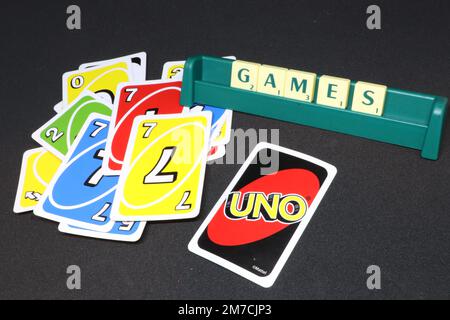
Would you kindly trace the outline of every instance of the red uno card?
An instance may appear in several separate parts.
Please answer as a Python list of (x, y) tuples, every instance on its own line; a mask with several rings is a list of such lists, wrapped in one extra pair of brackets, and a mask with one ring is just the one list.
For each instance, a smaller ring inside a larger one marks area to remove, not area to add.
[(175, 114), (183, 112), (183, 107), (179, 104), (181, 88), (181, 81), (157, 80), (153, 81), (130, 83), (125, 83), (119, 86), (117, 90), (118, 95), (113, 110), (106, 148), (106, 157), (104, 157), (103, 165), (104, 169), (107, 174), (116, 174), (121, 170), (132, 126), (133, 122), (136, 117), (141, 115), (162, 114)]

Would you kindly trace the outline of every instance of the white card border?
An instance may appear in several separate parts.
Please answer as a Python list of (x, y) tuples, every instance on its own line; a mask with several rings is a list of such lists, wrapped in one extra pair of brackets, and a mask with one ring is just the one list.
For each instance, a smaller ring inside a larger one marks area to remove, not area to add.
[(33, 211), (38, 202), (34, 206), (26, 207), (21, 206), (20, 203), (26, 175), (26, 165), (31, 154), (38, 152), (49, 152), (45, 148), (41, 147), (36, 147), (38, 148), (33, 148), (25, 151), (22, 156), (22, 161), (20, 169), (19, 179), (14, 203), (13, 212), (18, 214), (21, 213)]
[[(315, 211), (334, 178), (337, 172), (336, 167), (323, 161), (305, 154), (283, 147), (265, 142), (261, 142), (255, 147), (237, 173), (197, 231), (189, 243), (188, 246), (189, 251), (222, 266), (231, 271), (265, 288), (271, 287), (274, 283), (286, 262), (299, 240), (303, 232), (306, 228)], [(266, 148), (297, 157), (316, 164), (323, 167), (327, 170), (327, 176), (320, 189), (302, 220), (300, 225), (295, 231), (274, 267), (271, 273), (267, 276), (261, 277), (227, 260), (198, 247), (198, 240), (214, 216), (217, 211), (224, 202), (226, 197), (239, 180), (248, 167), (250, 163), (259, 151)]]
[(58, 230), (63, 233), (80, 236), (99, 239), (108, 240), (127, 242), (137, 242), (142, 236), (146, 225), (146, 221), (133, 221), (134, 223), (138, 223), (139, 225), (137, 229), (133, 234), (127, 235), (112, 234), (108, 232), (110, 232), (114, 226), (107, 232), (100, 232), (92, 230), (75, 228), (69, 225), (61, 222), (58, 226)]
[[(62, 103), (65, 105), (69, 105), (69, 104), (67, 100), (68, 99), (67, 94), (67, 80), (71, 75), (79, 73), (84, 72), (94, 71), (98, 69), (104, 68), (111, 65), (119, 63), (124, 63), (128, 66), (127, 67), (129, 74), (128, 73), (129, 78), (130, 78), (128, 82), (132, 80), (133, 73), (132, 72), (131, 62), (127, 61), (118, 61), (120, 62), (107, 63), (86, 69), (79, 69), (66, 72), (62, 75)], [(89, 90), (90, 85), (82, 91), (80, 93), (78, 97), (83, 95), (86, 91), (95, 94), (95, 93)], [(99, 99), (109, 104), (110, 104), (110, 102)], [(114, 97), (114, 100), (116, 100), (116, 97)], [(77, 100), (76, 98), (74, 101)], [(71, 102), (70, 105), (72, 104)]]
[[(138, 116), (134, 119), (127, 150), (126, 151), (122, 168), (122, 172), (120, 176), (116, 191), (116, 195), (113, 202), (111, 212), (111, 219), (118, 221), (157, 221), (178, 220), (182, 220), (194, 218), (199, 215), (202, 200), (207, 158), (207, 154), (209, 150), (209, 134), (212, 116), (211, 112), (201, 111), (203, 112), (198, 112), (183, 114), (145, 115)], [(205, 130), (204, 145), (201, 155), (202, 158), (199, 163), (201, 170), (199, 180), (197, 196), (196, 202), (193, 209), (190, 213), (174, 214), (163, 214), (145, 216), (143, 215), (132, 216), (126, 215), (122, 215), (119, 210), (125, 182), (129, 172), (129, 163), (132, 156), (133, 149), (130, 144), (130, 142), (135, 140), (138, 132), (138, 128), (137, 124), (142, 121), (147, 120), (165, 119), (184, 118), (198, 117), (201, 116), (206, 118), (207, 122)]]
[[(112, 109), (111, 105), (105, 101), (100, 99), (93, 93), (89, 91), (85, 91), (84, 94), (80, 95), (70, 106), (61, 112), (56, 114), (50, 119), (31, 134), (32, 139), (34, 140), (47, 150), (49, 151), (62, 160), (64, 161), (65, 155), (58, 150), (51, 144), (44, 140), (40, 136), (41, 132), (52, 123), (60, 118), (80, 100), (86, 97), (92, 97), (96, 102), (104, 104), (108, 108)], [(68, 146), (68, 150), (67, 154), (68, 154), (71, 146)], [(71, 144), (73, 145), (75, 141)], [(67, 132), (64, 133), (67, 134)], [(99, 113), (94, 113), (97, 114)]]
[[(139, 86), (157, 84), (181, 82), (178, 80), (164, 80), (159, 79), (155, 80), (151, 80), (135, 82), (124, 82), (119, 84), (117, 88), (115, 101), (112, 109), (111, 120), (111, 124), (109, 128), (107, 142), (106, 141), (105, 153), (106, 155), (103, 160), (102, 167), (105, 175), (120, 175), (121, 170), (114, 170), (108, 167), (108, 163), (111, 158), (111, 151), (113, 139), (115, 135), (116, 128), (116, 124), (118, 108), (120, 93), (124, 87), (129, 86)], [(181, 94), (181, 88), (179, 88), (180, 92)]]
[[(53, 177), (41, 198), (41, 199), (36, 206), (33, 211), (34, 215), (50, 220), (75, 226), (88, 229), (104, 232), (111, 230), (112, 226), (115, 222), (111, 217), (110, 213), (110, 220), (107, 224), (101, 225), (95, 225), (64, 217), (47, 212), (43, 209), (44, 199), (46, 199), (51, 191), (53, 190), (54, 185), (59, 177), (66, 169), (66, 165), (68, 161), (81, 139), (84, 135), (93, 119), (102, 119), (107, 121), (111, 121), (109, 117), (98, 113), (92, 113), (86, 120), (82, 128), (73, 143), (70, 147), (66, 157), (64, 159), (57, 171)], [(114, 188), (117, 189), (117, 186)]]
[[(143, 51), (115, 58), (84, 63), (79, 66), (79, 70), (84, 70), (92, 68), (97, 66), (120, 62), (125, 62), (129, 61), (131, 64), (131, 70), (133, 74), (133, 78), (132, 81), (145, 81), (146, 77), (147, 61), (147, 53)], [(142, 64), (140, 68), (133, 68), (133, 64), (131, 60), (136, 57), (141, 58)]]

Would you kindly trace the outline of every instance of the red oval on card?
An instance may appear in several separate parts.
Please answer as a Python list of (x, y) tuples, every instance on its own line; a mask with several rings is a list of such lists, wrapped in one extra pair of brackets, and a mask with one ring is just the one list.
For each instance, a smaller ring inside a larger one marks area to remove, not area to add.
[[(231, 219), (226, 216), (224, 212), (225, 201), (218, 210), (208, 226), (207, 233), (210, 240), (219, 245), (226, 246), (234, 246), (248, 244), (268, 237), (288, 227), (290, 225), (277, 221), (269, 222), (260, 217), (258, 220), (236, 219)], [(286, 169), (277, 172), (276, 174), (264, 176), (253, 181), (239, 190), (243, 194), (247, 192), (262, 192), (267, 195), (276, 192), (284, 195), (289, 194), (297, 194), (303, 197), (310, 206), (320, 188), (320, 184), (319, 180), (315, 174), (308, 170), (302, 169)]]
[[(118, 160), (123, 161), (128, 144), (131, 130), (134, 119), (138, 116), (148, 114), (175, 114), (182, 113), (184, 107), (179, 104), (181, 87), (181, 82), (162, 82), (160, 83), (153, 83), (124, 86), (122, 89), (118, 98), (117, 113), (114, 125), (114, 133), (111, 148), (112, 156)], [(108, 167), (113, 170), (120, 170), (122, 165), (111, 158), (108, 163)]]

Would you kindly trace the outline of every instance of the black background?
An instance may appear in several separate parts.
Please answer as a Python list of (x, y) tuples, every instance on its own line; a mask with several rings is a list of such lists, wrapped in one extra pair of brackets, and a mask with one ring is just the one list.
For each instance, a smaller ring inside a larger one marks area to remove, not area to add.
[[(158, 223), (148, 226), (142, 239), (136, 244), (117, 243), (60, 234), (55, 223), (27, 214), (16, 215), (12, 212), (22, 153), (36, 146), (29, 135), (55, 114), (51, 107), (61, 99), (61, 75), (84, 62), (110, 58), (143, 50), (148, 53), (148, 79), (159, 78), (164, 61), (183, 59), (193, 54), (235, 55), (240, 59), (385, 84), (391, 87), (445, 96), (449, 96), (450, 64), (449, 1), (175, 1), (75, 1), (82, 9), (82, 30), (70, 32), (66, 27), (68, 1), (9, 1), (1, 7), (0, 95), (1, 101), (0, 134), (1, 138), (0, 247), (0, 298), (115, 298), (186, 299), (209, 298), (237, 299), (406, 298), (450, 298), (450, 129), (444, 132), (440, 159), (436, 162), (422, 159), (418, 151), (307, 127), (235, 113), (233, 128), (280, 128), (280, 144), (330, 162), (338, 168), (337, 176), (272, 289), (264, 289), (214, 264), (188, 252), (187, 243), (238, 169), (238, 165), (208, 165), (202, 211), (194, 221)], [(82, 290), (72, 292), (66, 288), (66, 267), (72, 264), (80, 265), (82, 272)], [(374, 2), (382, 9), (382, 31), (366, 29), (366, 7)], [(382, 274), (382, 290), (371, 291), (366, 288), (366, 268), (371, 264), (380, 265)]]

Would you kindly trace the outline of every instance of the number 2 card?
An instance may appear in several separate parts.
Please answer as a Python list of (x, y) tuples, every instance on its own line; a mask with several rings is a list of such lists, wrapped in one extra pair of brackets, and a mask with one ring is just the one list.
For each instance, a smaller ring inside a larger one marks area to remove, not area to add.
[(198, 215), (200, 208), (208, 149), (211, 118), (211, 112), (151, 116), (140, 116), (135, 118), (117, 189), (112, 209), (112, 216), (114, 220), (133, 221), (145, 221), (183, 219), (192, 218)]
[(99, 101), (97, 97), (91, 94), (86, 94), (77, 99), (69, 108), (57, 114), (39, 129), (32, 134), (32, 138), (42, 145), (44, 147), (62, 159), (66, 155), (70, 147), (89, 116), (94, 113), (102, 114), (108, 116), (111, 114), (111, 106), (103, 101)]

